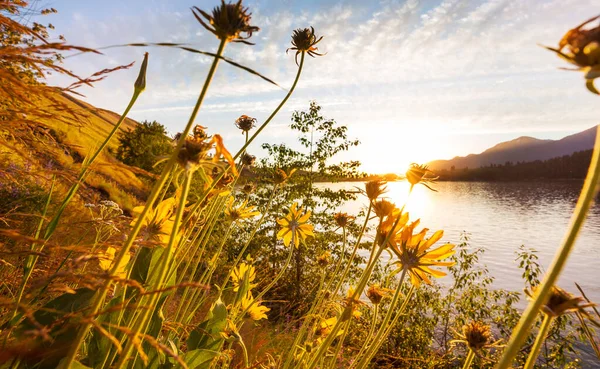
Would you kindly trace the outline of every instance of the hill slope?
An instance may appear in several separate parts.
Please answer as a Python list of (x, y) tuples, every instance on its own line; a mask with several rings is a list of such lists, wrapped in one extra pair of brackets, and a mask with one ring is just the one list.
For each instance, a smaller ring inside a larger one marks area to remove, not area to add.
[[(61, 181), (63, 186), (68, 187), (76, 176), (85, 157), (92, 154), (103, 141), (119, 119), (119, 114), (93, 106), (66, 94), (60, 94), (55, 97), (63, 106), (60, 111), (56, 111), (57, 120), (43, 117), (36, 120), (37, 125), (30, 125), (26, 128), (31, 132), (27, 140), (15, 140), (5, 139), (0, 146), (0, 170), (5, 172), (14, 171), (13, 176), (28, 175), (47, 178), (54, 173)], [(144, 199), (147, 190), (146, 185), (138, 175), (150, 175), (139, 169), (125, 165), (117, 160), (109, 153), (118, 147), (118, 133), (109, 144), (107, 150), (96, 160), (81, 192), (82, 201), (89, 201), (98, 197), (115, 201), (127, 210)], [(139, 123), (131, 119), (125, 119), (119, 131), (125, 131), (133, 128)]]
[(491, 148), (479, 154), (473, 154), (462, 157), (458, 157), (448, 160), (438, 160), (427, 163), (432, 170), (437, 170), (450, 169), (453, 165), (456, 169), (471, 168), (476, 168), (493, 164), (503, 164), (507, 162), (529, 162), (537, 160), (545, 160), (565, 155), (569, 155), (577, 151), (587, 150), (593, 148), (596, 126), (586, 130), (563, 138), (559, 140), (542, 140), (525, 136), (509, 141), (498, 144)]

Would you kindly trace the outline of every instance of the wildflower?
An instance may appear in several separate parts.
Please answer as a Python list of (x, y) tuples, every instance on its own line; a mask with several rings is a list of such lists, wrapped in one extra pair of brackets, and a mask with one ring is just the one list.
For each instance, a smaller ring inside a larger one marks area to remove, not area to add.
[[(336, 324), (338, 320), (337, 317), (330, 317), (332, 318), (325, 319), (322, 321), (316, 329), (315, 334), (318, 338), (319, 340), (327, 336), (331, 333), (333, 328)], [(337, 332), (337, 336), (341, 335), (344, 332), (341, 329)]]
[[(106, 271), (110, 270), (116, 253), (116, 249), (112, 247), (108, 247), (106, 251), (103, 254), (99, 262), (99, 266), (102, 270)], [(126, 269), (127, 264), (130, 259), (130, 255), (126, 254), (123, 259), (123, 261), (121, 265), (115, 274), (120, 278), (125, 278), (127, 274)]]
[[(566, 33), (560, 41), (558, 49), (550, 47), (545, 47), (552, 51), (562, 58), (578, 67), (577, 70), (585, 72), (584, 76), (586, 80), (591, 81), (600, 76), (600, 24), (594, 28), (588, 29), (584, 29), (585, 26), (596, 20), (600, 19), (599, 15), (586, 21), (580, 25)], [(587, 88), (593, 87), (590, 81)], [(597, 93), (599, 91), (591, 91)]]
[(326, 251), (318, 257), (317, 258), (317, 264), (321, 267), (323, 268), (330, 264), (331, 253), (328, 251)]
[(253, 166), (255, 162), (256, 158), (256, 156), (251, 155), (247, 153), (244, 153), (242, 156), (241, 160), (243, 165), (248, 166)]
[(391, 294), (392, 290), (387, 288), (382, 288), (377, 284), (375, 284), (370, 286), (366, 293), (367, 296), (372, 303), (376, 305), (380, 303), (381, 302), (383, 298), (387, 297)]
[(284, 183), (295, 173), (296, 169), (291, 169), (289, 173), (286, 173), (283, 169), (277, 168), (274, 173), (274, 177), (273, 179), (274, 183), (279, 185)]
[(312, 57), (325, 55), (323, 54), (317, 53), (318, 48), (314, 46), (319, 43), (324, 37), (317, 38), (313, 26), (309, 28), (299, 29), (294, 30), (292, 37), (292, 45), (294, 46), (286, 50), (286, 52), (290, 50), (296, 50), (295, 59), (298, 66), (298, 62), (297, 58), (299, 54), (305, 52)]
[[(221, 5), (214, 8), (211, 15), (194, 6), (192, 10), (193, 14), (203, 27), (216, 36), (220, 40), (228, 42), (239, 42), (251, 44), (247, 39), (251, 37), (253, 32), (259, 31), (258, 27), (250, 25), (251, 13), (248, 13), (248, 8), (243, 8), (241, 0), (236, 3), (227, 3), (223, 0), (221, 0)], [(210, 26), (206, 24), (202, 17), (204, 17)], [(247, 35), (242, 37), (242, 32)]]
[(353, 216), (351, 216), (346, 213), (339, 212), (335, 214), (334, 215), (334, 219), (337, 225), (342, 228), (346, 228), (350, 222), (351, 222), (356, 218)]
[(256, 277), (256, 272), (254, 266), (245, 263), (241, 263), (238, 267), (234, 269), (231, 277), (234, 287), (233, 291), (237, 292), (242, 284), (247, 280), (248, 286), (248, 291), (249, 291), (258, 285), (253, 283)]
[(427, 174), (432, 173), (428, 168), (427, 165), (421, 165), (414, 163), (412, 163), (406, 173), (406, 178), (411, 185), (411, 189), (417, 184), (422, 184), (429, 189), (436, 192), (438, 191), (430, 187), (427, 183), (431, 183), (437, 180), (439, 177), (428, 177)]
[(388, 183), (382, 180), (378, 179), (377, 180), (373, 180), (366, 183), (365, 186), (365, 191), (368, 198), (372, 201), (374, 201), (380, 196), (384, 193), (388, 191), (387, 190), (386, 184)]
[[(176, 198), (168, 198), (158, 204), (155, 209), (150, 209), (143, 221), (142, 228), (143, 229), (142, 234), (145, 240), (158, 242), (165, 245), (168, 241), (174, 226), (174, 209), (176, 205)], [(144, 206), (139, 206), (132, 209), (132, 213), (137, 216), (131, 223), (132, 227), (138, 220), (139, 215), (143, 212)]]
[[(188, 172), (193, 172), (202, 167), (212, 168), (215, 169), (221, 158), (224, 158), (229, 164), (233, 173), (237, 174), (233, 158), (229, 152), (225, 147), (221, 135), (215, 135), (209, 139), (203, 127), (197, 125), (194, 130), (194, 135), (186, 138), (180, 151), (177, 158), (180, 165)], [(215, 150), (212, 158), (208, 157), (211, 150)], [(204, 176), (207, 180), (209, 179)]]
[(456, 334), (461, 338), (450, 342), (455, 343), (465, 343), (472, 351), (476, 353), (482, 349), (485, 348), (499, 347), (500, 340), (492, 342), (493, 339), (490, 326), (477, 321), (472, 321), (462, 326), (462, 334), (458, 333)]
[[(575, 297), (564, 290), (556, 286), (553, 286), (548, 300), (542, 307), (542, 312), (545, 314), (555, 318), (567, 313), (574, 312), (579, 312), (587, 316), (588, 314), (584, 309), (595, 305), (592, 303), (586, 303), (586, 300), (582, 297)], [(532, 288), (532, 291), (524, 290), (528, 297), (533, 299), (537, 286)]]
[(228, 201), (227, 206), (224, 212), (230, 221), (234, 222), (236, 221), (253, 217), (260, 215), (260, 212), (256, 211), (255, 206), (247, 206), (248, 199), (246, 200), (240, 205), (236, 207), (234, 204), (235, 200), (233, 196), (231, 196)]
[(247, 314), (249, 315), (251, 319), (257, 321), (263, 319), (267, 319), (266, 311), (267, 313), (271, 309), (261, 305), (260, 306), (260, 302), (255, 302), (255, 301), (251, 293), (252, 292), (248, 292), (247, 296), (242, 299), (241, 304), (243, 310), (247, 310)]
[(382, 219), (390, 215), (396, 208), (394, 204), (387, 200), (383, 199), (377, 201), (373, 203), (373, 209), (377, 217), (381, 218)]
[(418, 220), (404, 227), (401, 233), (394, 243), (391, 243), (391, 249), (399, 260), (394, 263), (400, 267), (395, 271), (396, 273), (402, 270), (407, 270), (410, 275), (412, 284), (417, 287), (423, 280), (427, 285), (431, 283), (429, 276), (433, 276), (437, 278), (445, 276), (444, 272), (429, 267), (433, 266), (452, 266), (455, 262), (444, 262), (440, 261), (454, 254), (454, 244), (447, 244), (429, 251), (427, 250), (443, 236), (443, 231), (440, 230), (434, 233), (430, 238), (425, 240), (425, 236), (428, 229), (424, 228), (419, 234), (413, 234), (414, 229), (419, 222)]
[(242, 188), (242, 192), (248, 195), (252, 193), (256, 190), (256, 185), (253, 183), (246, 183)]
[(235, 176), (227, 172), (221, 173), (217, 167), (214, 167), (211, 176), (213, 181), (218, 179), (218, 182), (216, 183), (215, 188), (221, 190), (226, 188), (227, 187), (235, 180)]
[[(408, 222), (409, 217), (408, 213), (400, 213), (400, 210), (394, 207), (387, 215), (382, 218), (382, 220), (377, 229), (376, 237), (378, 246), (387, 247), (388, 245), (392, 245), (396, 246), (399, 238), (398, 234)], [(387, 244), (383, 244), (387, 241)]]
[(298, 210), (298, 204), (296, 201), (291, 207), (287, 215), (283, 218), (278, 220), (277, 223), (283, 227), (278, 233), (276, 238), (283, 239), (284, 245), (288, 247), (292, 240), (295, 247), (298, 248), (301, 241), (305, 241), (308, 236), (313, 236), (313, 225), (307, 223), (307, 222), (311, 214), (310, 210), (305, 212), (301, 206)]
[(241, 115), (235, 122), (236, 127), (243, 131), (242, 132), (242, 133), (246, 133), (250, 131), (251, 129), (255, 127), (256, 119), (257, 118), (253, 118), (246, 115)]

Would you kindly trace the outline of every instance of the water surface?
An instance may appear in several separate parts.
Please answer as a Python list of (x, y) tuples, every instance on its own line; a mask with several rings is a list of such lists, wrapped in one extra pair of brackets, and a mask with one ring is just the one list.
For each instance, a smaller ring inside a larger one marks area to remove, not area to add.
[[(441, 182), (435, 184), (436, 193), (422, 186), (416, 186), (406, 206), (412, 220), (421, 218), (421, 226), (429, 228), (431, 233), (441, 228), (445, 232), (442, 242), (460, 243), (461, 233), (467, 232), (470, 236), (470, 242), (473, 247), (482, 247), (486, 250), (481, 259), (495, 279), (495, 287), (516, 291), (522, 291), (524, 284), (521, 271), (518, 267), (515, 253), (521, 245), (537, 250), (541, 267), (547, 268), (567, 229), (582, 183), (578, 181), (565, 181), (541, 182)], [(573, 283), (578, 282), (592, 301), (600, 302), (600, 205), (596, 204), (591, 211), (559, 282), (560, 286), (573, 293), (579, 293)], [(406, 200), (409, 185), (405, 182), (388, 183), (389, 192), (385, 195), (400, 207)], [(340, 210), (355, 214), (368, 203), (362, 197), (355, 201), (348, 203)], [(364, 184), (355, 182), (344, 182), (325, 185), (332, 188), (364, 188)]]

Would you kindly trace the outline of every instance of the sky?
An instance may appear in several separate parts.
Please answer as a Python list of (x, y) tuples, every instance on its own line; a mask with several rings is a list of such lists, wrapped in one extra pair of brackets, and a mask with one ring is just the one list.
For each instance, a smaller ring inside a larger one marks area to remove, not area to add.
[[(597, 99), (585, 89), (582, 73), (559, 70), (568, 65), (538, 44), (555, 46), (565, 32), (598, 13), (597, 0), (431, 0), (381, 1), (249, 0), (243, 2), (252, 11), (252, 24), (262, 28), (250, 39), (255, 45), (229, 44), (224, 52), (226, 56), (267, 76), (286, 88), (291, 85), (297, 69), (293, 53), (286, 54), (292, 30), (313, 25), (317, 34), (324, 37), (318, 47), (326, 56), (307, 59), (298, 87), (287, 104), (248, 151), (259, 157), (266, 156), (261, 143), (284, 143), (296, 148), (298, 135), (289, 128), (291, 112), (307, 109), (312, 99), (321, 105), (323, 115), (347, 126), (350, 138), (358, 138), (362, 144), (338, 156), (335, 160), (361, 160), (363, 171), (374, 173), (402, 173), (410, 162), (423, 162), (480, 152), (500, 142), (523, 136), (556, 139), (598, 125)], [(171, 135), (185, 127), (212, 60), (208, 57), (170, 48), (146, 47), (101, 49), (103, 55), (78, 55), (65, 58), (65, 66), (83, 77), (105, 68), (136, 62), (131, 69), (114, 73), (93, 87), (80, 89), (86, 101), (96, 106), (121, 113), (128, 103), (144, 52), (150, 53), (146, 89), (128, 116), (139, 121), (155, 120), (165, 125)], [(197, 49), (214, 52), (219, 41), (197, 22), (190, 11), (192, 5), (208, 11), (218, 4), (217, 0), (154, 0), (102, 1), (42, 0), (41, 4), (56, 8), (59, 13), (44, 17), (71, 44), (95, 48), (135, 42), (168, 42), (187, 43)], [(233, 124), (242, 113), (256, 118), (260, 124), (281, 101), (286, 92), (230, 65), (221, 64), (196, 122), (223, 136), (226, 146), (234, 153), (243, 143), (244, 137)], [(68, 82), (53, 76), (49, 82), (63, 85)]]

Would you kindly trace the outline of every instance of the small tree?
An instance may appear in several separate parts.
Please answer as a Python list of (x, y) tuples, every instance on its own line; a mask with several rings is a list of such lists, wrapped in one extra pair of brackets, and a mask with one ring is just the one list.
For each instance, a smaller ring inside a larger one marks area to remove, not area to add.
[(154, 166), (161, 156), (165, 156), (171, 153), (173, 148), (171, 143), (172, 141), (166, 134), (166, 130), (163, 125), (155, 121), (149, 122), (144, 120), (140, 125), (136, 126), (135, 129), (124, 132), (119, 139), (119, 145), (116, 155), (117, 159), (128, 165), (139, 167), (147, 171), (154, 172), (157, 170)]

